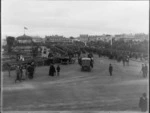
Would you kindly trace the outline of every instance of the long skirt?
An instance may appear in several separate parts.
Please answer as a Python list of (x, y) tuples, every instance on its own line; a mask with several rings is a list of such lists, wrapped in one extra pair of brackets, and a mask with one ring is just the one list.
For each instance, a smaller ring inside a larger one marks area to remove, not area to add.
[(29, 72), (29, 79), (33, 79), (33, 72)]
[(16, 82), (17, 81), (21, 81), (20, 74), (21, 73), (17, 73), (17, 75), (15, 81)]

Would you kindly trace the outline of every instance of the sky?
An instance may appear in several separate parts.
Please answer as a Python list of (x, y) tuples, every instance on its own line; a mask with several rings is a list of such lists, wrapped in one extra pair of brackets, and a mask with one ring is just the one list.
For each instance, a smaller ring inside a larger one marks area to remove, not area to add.
[(2, 27), (2, 38), (8, 36), (12, 36), (16, 37), (24, 34), (24, 27), (28, 28), (25, 32), (26, 35), (34, 36), (38, 36), (45, 37), (45, 35), (62, 35), (66, 37), (71, 37), (69, 36), (77, 37), (81, 34), (97, 35), (106, 34), (113, 34), (111, 35), (117, 34), (128, 33), (126, 34), (133, 33), (144, 33), (148, 34), (149, 29), (149, 1), (65, 1), (33, 0), (2, 0), (1, 19)]

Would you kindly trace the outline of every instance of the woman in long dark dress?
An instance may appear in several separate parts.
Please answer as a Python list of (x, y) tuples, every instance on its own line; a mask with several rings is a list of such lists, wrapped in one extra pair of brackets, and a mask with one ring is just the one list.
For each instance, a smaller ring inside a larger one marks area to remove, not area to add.
[(51, 64), (50, 67), (49, 72), (49, 76), (54, 76), (55, 71), (56, 72), (55, 68), (53, 64)]
[(53, 72), (52, 70), (53, 73), (52, 74), (53, 77), (55, 75), (56, 71), (54, 64), (52, 67)]

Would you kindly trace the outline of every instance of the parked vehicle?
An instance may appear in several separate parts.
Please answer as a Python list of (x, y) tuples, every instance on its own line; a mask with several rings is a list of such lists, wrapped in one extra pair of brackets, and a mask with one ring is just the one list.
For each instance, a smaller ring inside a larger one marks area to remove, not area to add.
[(92, 66), (91, 65), (92, 61), (91, 58), (82, 58), (81, 61), (81, 71), (91, 71)]

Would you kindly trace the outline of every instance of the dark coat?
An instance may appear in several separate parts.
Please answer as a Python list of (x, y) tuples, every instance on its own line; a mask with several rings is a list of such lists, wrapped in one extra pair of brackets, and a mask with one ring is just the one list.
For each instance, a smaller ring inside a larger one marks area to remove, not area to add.
[(20, 76), (20, 72), (21, 74), (19, 67), (17, 67), (16, 69), (16, 73), (17, 77), (16, 75), (16, 80), (20, 80), (21, 79)]
[(61, 67), (57, 66), (57, 72), (60, 72), (60, 68)]
[(145, 98), (141, 97), (139, 102), (139, 106), (141, 109), (141, 111), (145, 111), (143, 112), (147, 111), (147, 98)]
[(111, 66), (109, 66), (109, 71), (112, 72), (113, 71), (113, 67)]
[(148, 71), (148, 67), (146, 66), (145, 65), (143, 70), (147, 73)]
[(52, 65), (51, 65), (49, 70), (49, 74), (50, 76), (54, 76), (54, 74), (56, 71), (54, 66)]
[(28, 72), (31, 73), (33, 73), (34, 69), (34, 67), (33, 66), (29, 66), (28, 68)]
[(28, 76), (31, 80), (33, 78), (34, 68), (34, 67), (30, 65), (27, 69), (29, 74)]

